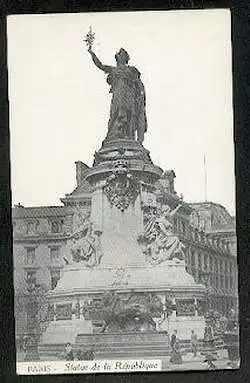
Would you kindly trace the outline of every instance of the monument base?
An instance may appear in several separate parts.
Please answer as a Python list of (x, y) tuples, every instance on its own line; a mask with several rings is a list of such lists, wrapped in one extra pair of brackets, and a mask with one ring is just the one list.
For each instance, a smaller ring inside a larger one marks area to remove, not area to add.
[[(173, 331), (177, 329), (177, 335), (180, 340), (189, 343), (192, 329), (200, 340), (203, 336), (205, 325), (204, 317), (198, 315), (198, 309), (197, 304), (204, 294), (204, 286), (196, 283), (193, 278), (185, 269), (185, 261), (173, 260), (160, 265), (152, 266), (118, 268), (98, 267), (94, 269), (88, 269), (80, 264), (66, 266), (63, 275), (56, 288), (49, 295), (50, 302), (54, 307), (54, 319), (48, 327), (41, 340), (40, 347), (40, 352), (43, 359), (52, 353), (55, 359), (68, 341), (75, 347), (80, 344), (84, 347), (88, 346), (97, 350), (101, 357), (113, 358), (131, 355), (138, 357), (146, 356), (148, 349), (151, 355), (165, 355), (167, 351), (165, 338), (171, 335)], [(99, 313), (90, 315), (84, 314), (83, 307), (97, 308), (104, 293), (114, 291), (121, 297), (141, 296), (154, 295), (160, 298), (163, 304), (163, 309), (161, 317), (154, 318), (156, 326), (156, 331), (149, 332), (145, 327), (130, 333), (128, 328), (118, 334), (112, 327), (107, 329), (105, 333), (101, 333), (104, 323)], [(166, 319), (162, 320), (167, 302), (171, 302), (171, 312)], [(189, 315), (180, 315), (182, 310), (189, 310)], [(106, 354), (105, 347), (111, 347), (113, 351)], [(107, 339), (113, 339), (112, 348), (110, 342), (105, 343)], [(123, 351), (118, 353), (118, 347)], [(132, 343), (130, 348), (127, 344)], [(153, 349), (156, 353), (152, 354)]]
[(80, 333), (93, 333), (92, 322), (84, 319), (72, 319), (70, 320), (60, 320), (51, 322), (43, 335), (41, 340), (41, 344), (56, 344), (61, 343), (66, 344), (67, 342), (71, 343), (75, 343), (76, 336)]
[[(152, 357), (159, 358), (171, 355), (170, 338), (173, 331), (177, 329), (177, 335), (180, 341), (182, 353), (191, 352), (191, 346), (190, 342), (191, 330), (196, 332), (198, 340), (202, 339), (205, 325), (203, 317), (181, 317), (177, 318), (171, 318), (160, 325), (157, 332), (152, 332), (111, 333), (84, 333), (78, 330), (86, 331), (88, 324), (83, 320), (68, 321), (60, 321), (61, 323), (55, 322), (50, 328), (39, 347), (39, 352), (41, 360), (60, 360), (66, 344), (69, 341), (72, 345), (74, 353), (80, 350), (82, 351), (93, 350), (96, 359), (125, 359), (148, 358)], [(201, 347), (200, 342), (199, 340), (199, 348)], [(53, 335), (57, 332), (57, 336)]]
[[(74, 342), (72, 342), (73, 352), (75, 353), (80, 350), (82, 351), (93, 350), (96, 359), (125, 359), (148, 358), (152, 359), (152, 355), (158, 358), (169, 355), (171, 351), (169, 343), (169, 336), (165, 333), (150, 332), (142, 333), (133, 333), (101, 334), (83, 334), (81, 333), (77, 335)], [(65, 344), (68, 342), (62, 343), (55, 343), (50, 342), (46, 343), (40, 344), (39, 349), (40, 360), (60, 360), (65, 349)]]
[(115, 359), (119, 358), (130, 359), (143, 358), (147, 357), (152, 358), (152, 354), (154, 358), (169, 355), (170, 351), (169, 337), (166, 333), (148, 332), (130, 332), (132, 333), (98, 334), (80, 334), (77, 336), (75, 345), (76, 349), (93, 349), (96, 359)]

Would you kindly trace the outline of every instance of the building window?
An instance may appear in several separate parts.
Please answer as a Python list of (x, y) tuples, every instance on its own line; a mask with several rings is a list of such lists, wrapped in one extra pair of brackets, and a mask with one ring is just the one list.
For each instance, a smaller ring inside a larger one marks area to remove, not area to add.
[(226, 275), (225, 280), (225, 289), (228, 289), (229, 287), (229, 279)]
[(59, 247), (51, 247), (50, 250), (50, 257), (51, 263), (57, 263), (59, 260)]
[(225, 274), (228, 274), (228, 264), (229, 263), (225, 262)]
[(63, 220), (54, 220), (56, 221), (52, 221), (51, 224), (51, 232), (54, 233), (60, 233), (62, 232), (63, 224)]
[(26, 251), (26, 265), (33, 265), (35, 262), (35, 248), (31, 247), (33, 248), (27, 248)]
[(201, 258), (202, 257), (200, 253), (198, 256), (198, 267), (201, 271), (202, 267), (202, 263)]
[(30, 284), (36, 285), (36, 272), (34, 271), (28, 271), (27, 274), (27, 282)]
[(60, 278), (60, 270), (55, 270), (51, 271), (51, 289), (54, 289), (57, 285), (58, 281)]
[(210, 255), (209, 259), (209, 263), (211, 272), (214, 272), (214, 260)]
[(38, 229), (39, 223), (38, 221), (28, 221), (27, 224), (26, 229), (26, 233), (28, 234), (32, 234), (36, 233)]
[(185, 237), (186, 234), (186, 225), (184, 221), (182, 224), (182, 232)]
[(194, 267), (195, 267), (195, 255), (193, 251), (191, 249), (191, 266)]
[(211, 272), (212, 270), (212, 259), (209, 255), (208, 257), (208, 268)]
[(194, 234), (194, 239), (197, 244), (199, 241), (199, 236), (198, 231), (199, 230), (195, 229)]
[(215, 287), (218, 288), (219, 286), (219, 278), (217, 274), (215, 277)]
[(233, 278), (232, 275), (229, 279), (230, 287), (231, 290), (233, 287)]
[(204, 257), (204, 268), (207, 269), (208, 269), (208, 257), (206, 254)]
[(220, 272), (222, 275), (224, 271), (223, 270), (223, 261), (220, 261)]
[(221, 274), (220, 279), (220, 288), (224, 289), (224, 278)]
[(216, 275), (218, 272), (218, 262), (219, 261), (215, 260), (214, 264), (214, 268)]
[(233, 266), (231, 262), (229, 265), (230, 274), (232, 274), (233, 268)]

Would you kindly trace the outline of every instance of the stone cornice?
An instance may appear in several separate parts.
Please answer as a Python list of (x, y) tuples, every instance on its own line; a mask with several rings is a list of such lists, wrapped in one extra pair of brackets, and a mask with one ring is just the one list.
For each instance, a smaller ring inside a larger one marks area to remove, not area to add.
[(21, 243), (27, 243), (31, 244), (32, 243), (37, 244), (35, 243), (40, 243), (59, 242), (57, 241), (66, 242), (70, 235), (71, 234), (60, 233), (62, 234), (53, 234), (33, 235), (19, 235), (13, 236), (13, 242), (14, 244)]
[[(185, 289), (181, 288), (177, 288), (167, 287), (163, 289), (161, 288), (146, 287), (136, 288), (120, 288), (116, 286), (107, 290), (109, 291), (114, 291), (119, 294), (129, 293), (146, 292), (156, 292), (160, 294), (164, 294), (166, 295), (171, 294), (176, 297), (180, 298), (180, 299), (185, 297), (185, 299), (198, 298), (196, 299), (202, 298), (204, 299), (205, 294), (204, 287), (201, 291), (197, 290), (197, 287), (188, 287), (187, 285)], [(62, 292), (56, 292), (55, 290), (51, 291), (49, 295), (49, 299), (54, 300), (59, 299), (63, 296), (65, 300), (70, 299), (73, 297), (88, 296), (88, 295), (105, 293), (108, 291), (102, 288), (95, 289), (79, 289), (65, 290)]]

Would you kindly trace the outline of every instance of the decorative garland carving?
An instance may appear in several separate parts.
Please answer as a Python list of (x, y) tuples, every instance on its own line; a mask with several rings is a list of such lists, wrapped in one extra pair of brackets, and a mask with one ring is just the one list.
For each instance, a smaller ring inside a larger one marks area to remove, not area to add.
[(111, 205), (116, 206), (119, 210), (123, 211), (127, 209), (131, 203), (134, 203), (139, 192), (139, 184), (135, 177), (130, 173), (129, 173), (127, 161), (121, 160), (116, 160), (112, 165), (113, 168), (112, 173), (108, 178), (105, 185), (103, 189)]

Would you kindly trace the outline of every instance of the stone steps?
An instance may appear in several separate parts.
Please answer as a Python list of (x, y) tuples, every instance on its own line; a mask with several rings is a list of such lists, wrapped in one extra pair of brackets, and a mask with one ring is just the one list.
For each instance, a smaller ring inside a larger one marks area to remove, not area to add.
[[(164, 336), (164, 340), (158, 333), (155, 340), (152, 336), (146, 341), (146, 336), (140, 337), (139, 335), (135, 336), (130, 335), (117, 337), (118, 338), (112, 337), (112, 340), (104, 335), (97, 336), (99, 338), (88, 336), (79, 336), (76, 338), (76, 342), (73, 346), (73, 351), (93, 349), (96, 358), (99, 359), (134, 358), (141, 358), (145, 357), (150, 358), (170, 356), (171, 350), (168, 342), (168, 338)], [(42, 359), (51, 360), (60, 359), (60, 355), (63, 355), (65, 344), (61, 344), (44, 344), (39, 346), (39, 352)], [(180, 347), (182, 355), (184, 355), (191, 352), (191, 345), (189, 340), (180, 340)], [(224, 342), (219, 338), (215, 340), (215, 346), (216, 350), (224, 349)], [(202, 341), (200, 340), (197, 345), (197, 351), (200, 352), (204, 351), (204, 346)]]

